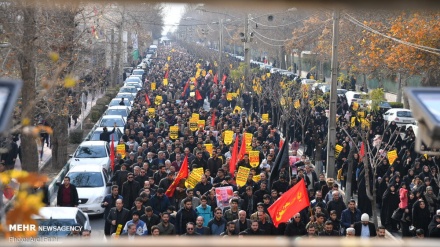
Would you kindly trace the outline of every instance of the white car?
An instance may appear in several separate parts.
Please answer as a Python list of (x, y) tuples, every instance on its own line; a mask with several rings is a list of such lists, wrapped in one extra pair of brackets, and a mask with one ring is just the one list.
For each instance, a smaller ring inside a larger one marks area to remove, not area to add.
[(131, 93), (135, 98), (136, 96), (138, 91), (139, 91), (136, 87), (130, 86), (123, 86), (125, 87), (121, 87), (119, 91), (119, 93)]
[[(122, 99), (123, 98), (115, 98), (111, 100), (108, 106), (108, 107), (119, 106), (123, 106), (121, 105), (120, 104), (120, 103)], [(131, 106), (132, 102), (129, 99), (125, 98), (124, 99), (124, 104), (125, 104), (124, 106), (128, 107), (131, 112), (131, 110), (132, 107)]]
[(88, 165), (92, 164), (102, 168), (105, 168), (108, 172), (110, 169), (110, 148), (109, 144), (105, 141), (83, 141), (78, 147), (74, 153), (68, 163), (69, 165), (69, 169), (71, 169), (78, 165), (88, 164)]
[[(38, 226), (47, 227), (72, 226), (76, 225), (81, 226), (81, 230), (92, 230), (89, 218), (87, 214), (80, 209), (76, 207), (41, 207), (38, 215), (32, 215), (32, 218), (36, 220), (38, 224)], [(49, 231), (38, 231), (38, 236), (43, 237), (67, 237), (70, 231)]]
[(79, 201), (78, 207), (84, 212), (90, 215), (103, 214), (105, 209), (101, 207), (101, 203), (106, 195), (110, 194), (111, 183), (110, 180), (110, 176), (106, 170), (94, 165), (81, 165), (70, 169), (66, 176), (69, 176), (71, 184), (75, 185), (77, 189)]
[(124, 87), (135, 87), (139, 92), (142, 88), (142, 87), (140, 83), (134, 82), (125, 82), (124, 85)]
[[(86, 141), (100, 141), (100, 135), (103, 131), (103, 127), (99, 127), (90, 132), (90, 134), (86, 137)], [(115, 149), (118, 144), (120, 139), (123, 135), (119, 128), (116, 128), (114, 134), (113, 132), (110, 136), (110, 141), (113, 140), (114, 148), (115, 146)], [(108, 130), (110, 133), (113, 129), (109, 127)]]
[(118, 127), (122, 133), (124, 133), (124, 129), (126, 122), (124, 118), (120, 115), (103, 115), (96, 125), (98, 127), (107, 127), (108, 129), (113, 128), (113, 127), (115, 123), (117, 128)]
[(134, 69), (131, 75), (131, 76), (135, 76), (141, 79), (142, 81), (143, 74), (146, 72), (142, 69)]
[(390, 123), (394, 121), (399, 126), (410, 124), (416, 124), (416, 121), (413, 116), (411, 110), (406, 109), (402, 108), (392, 108), (394, 109), (390, 109), (383, 114), (383, 116), (384, 120), (388, 123)]
[(130, 93), (119, 93), (114, 97), (117, 98), (122, 98), (127, 99), (131, 102), (130, 103), (131, 106), (134, 102), (135, 97)]
[(142, 85), (142, 78), (141, 78), (137, 76), (131, 76), (127, 78), (126, 79), (124, 82), (125, 83), (137, 83), (141, 85)]
[(347, 104), (350, 106), (353, 102), (357, 102), (361, 108), (364, 108), (371, 104), (371, 100), (366, 99), (367, 96), (368, 98), (368, 94), (364, 92), (347, 91), (345, 94), (347, 100)]
[(127, 118), (130, 113), (130, 111), (129, 107), (125, 106), (121, 106), (117, 105), (119, 106), (112, 106), (107, 109), (104, 113), (103, 115), (118, 115), (122, 116), (125, 120), (126, 122), (127, 120)]

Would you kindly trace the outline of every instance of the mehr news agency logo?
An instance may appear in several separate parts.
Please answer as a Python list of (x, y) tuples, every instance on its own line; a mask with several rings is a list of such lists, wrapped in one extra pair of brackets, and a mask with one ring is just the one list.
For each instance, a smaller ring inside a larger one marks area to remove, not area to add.
[[(34, 224), (10, 224), (9, 226), (9, 230), (10, 232), (17, 231), (27, 231), (50, 232), (69, 232), (76, 231), (81, 232), (83, 227), (84, 226), (38, 226)], [(58, 237), (53, 237), (40, 236), (36, 237), (10, 237), (9, 240), (11, 242), (53, 242), (58, 241)]]

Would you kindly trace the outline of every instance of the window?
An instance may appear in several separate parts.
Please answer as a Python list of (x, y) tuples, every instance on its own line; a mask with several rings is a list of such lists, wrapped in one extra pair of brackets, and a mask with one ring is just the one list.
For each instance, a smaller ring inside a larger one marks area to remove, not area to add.
[(102, 158), (107, 157), (107, 154), (104, 146), (80, 146), (75, 153), (74, 157), (77, 158)]
[(81, 226), (85, 226), (85, 224), (87, 220), (83, 213), (78, 210), (77, 212), (76, 219), (77, 223), (81, 225)]
[(116, 122), (116, 126), (121, 127), (123, 127), (125, 124), (122, 118), (104, 118), (102, 119), (101, 120), (100, 127), (113, 127)]
[(411, 112), (409, 111), (398, 111), (397, 113), (397, 117), (404, 117), (411, 118), (413, 117)]
[(104, 183), (101, 172), (73, 172), (68, 175), (70, 177), (71, 181), (72, 184), (79, 188), (90, 187), (100, 187), (104, 186)]
[(128, 111), (127, 113), (126, 109), (109, 109), (107, 110), (105, 115), (119, 115), (125, 117), (129, 116), (128, 115)]

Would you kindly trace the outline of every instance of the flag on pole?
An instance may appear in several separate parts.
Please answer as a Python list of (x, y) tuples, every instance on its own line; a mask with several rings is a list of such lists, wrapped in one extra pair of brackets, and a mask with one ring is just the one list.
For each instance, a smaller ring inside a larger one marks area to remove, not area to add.
[(187, 178), (188, 176), (188, 159), (186, 155), (185, 157), (182, 164), (178, 174), (171, 185), (170, 185), (165, 194), (168, 197), (172, 197), (176, 188), (182, 179)]
[(187, 82), (186, 83), (183, 90), (182, 95), (182, 97), (185, 96), (187, 90), (189, 86), (189, 81)]
[(203, 98), (200, 93), (198, 89), (195, 91), (195, 96), (196, 100), (203, 100)]
[[(242, 137), (240, 150), (238, 155), (237, 162), (241, 160), (244, 156), (246, 152), (246, 146), (245, 133), (243, 133)], [(236, 139), (238, 139), (237, 137)]]
[(111, 169), (114, 173), (115, 159), (115, 153), (114, 140), (114, 136), (112, 133), (112, 138), (110, 146), (110, 155), (111, 165)]
[(365, 149), (364, 142), (362, 142), (360, 149), (359, 155), (361, 160), (362, 160), (365, 155)]
[(211, 121), (211, 127), (215, 127), (216, 117), (215, 111), (212, 112)]
[(310, 205), (307, 189), (303, 178), (298, 183), (286, 192), (282, 194), (282, 196), (269, 207), (268, 211), (271, 216), (274, 226), (277, 227), (281, 223), (287, 222), (288, 220), (303, 209)]
[(238, 154), (238, 138), (236, 138), (234, 144), (232, 153), (229, 165), (229, 172), (231, 177), (233, 177), (236, 169), (236, 165), (238, 160), (237, 158)]
[(150, 106), (151, 104), (151, 102), (148, 96), (148, 94), (145, 94), (145, 99), (147, 106)]
[(215, 74), (213, 81), (215, 84), (218, 84), (218, 76), (219, 75)]
[(227, 78), (228, 77), (224, 74), (222, 78), (222, 84), (224, 87), (225, 83), (225, 82)]
[(164, 77), (165, 78), (167, 79), (169, 76), (169, 70), (167, 69), (165, 74)]
[[(286, 173), (288, 173), (283, 175), (285, 176), (289, 176), (289, 178), (291, 174), (289, 168), (290, 168), (289, 161), (289, 152), (288, 154), (289, 148), (289, 142), (287, 141), (289, 138), (289, 133), (287, 133), (285, 140), (281, 149), (280, 149), (278, 153), (271, 169), (271, 173), (269, 177), (269, 182), (268, 186), (270, 186), (269, 189), (273, 183), (274, 182), (279, 179), (281, 168), (286, 168)], [(290, 179), (289, 179), (285, 179), (289, 182)]]

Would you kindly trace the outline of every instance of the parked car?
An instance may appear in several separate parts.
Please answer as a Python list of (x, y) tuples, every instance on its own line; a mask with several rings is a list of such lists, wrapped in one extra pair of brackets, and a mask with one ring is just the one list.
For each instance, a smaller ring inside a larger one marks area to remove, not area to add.
[(127, 120), (127, 118), (130, 113), (129, 107), (125, 106), (121, 106), (117, 105), (119, 106), (112, 106), (107, 109), (104, 113), (103, 115), (118, 115), (122, 116), (125, 120), (126, 122)]
[[(115, 98), (111, 100), (108, 106), (109, 107), (118, 106), (122, 106), (119, 103), (121, 102), (122, 98)], [(131, 108), (132, 102), (130, 102), (130, 100), (126, 98), (124, 98), (124, 102), (125, 104), (124, 106), (128, 107), (131, 112)]]
[(410, 124), (416, 124), (416, 121), (412, 114), (411, 110), (406, 109), (402, 108), (392, 108), (394, 109), (390, 109), (383, 114), (383, 117), (386, 122), (389, 123), (393, 121), (399, 126)]
[(131, 102), (130, 103), (131, 106), (134, 102), (135, 97), (130, 93), (119, 93), (114, 97), (117, 98), (122, 98), (127, 99)]
[(367, 107), (370, 103), (371, 101), (365, 98), (369, 95), (367, 93), (363, 92), (347, 91), (345, 94), (347, 100), (347, 104), (350, 106), (353, 102), (357, 102), (361, 108)]
[(337, 92), (338, 96), (344, 96), (344, 98), (347, 91), (346, 89), (337, 89)]
[[(103, 131), (103, 127), (98, 127), (89, 133), (89, 135), (84, 139), (87, 141), (100, 141), (100, 135)], [(116, 128), (114, 134), (113, 132), (110, 136), (110, 140), (113, 140), (114, 147), (116, 147), (117, 146), (120, 139), (123, 135), (119, 128)], [(113, 129), (109, 127), (108, 130), (109, 131), (111, 132), (112, 130)]]
[(123, 134), (124, 132), (124, 127), (126, 123), (125, 118), (120, 115), (105, 115), (101, 117), (101, 118), (96, 124), (97, 127), (102, 127), (113, 128), (113, 127), (115, 123), (117, 128), (118, 127)]
[[(83, 212), (80, 208), (74, 207), (43, 207), (39, 209), (39, 215), (33, 215), (32, 218), (36, 220), (39, 226), (57, 227), (62, 226), (73, 226), (78, 225), (82, 227), (82, 230), (92, 230), (89, 218), (87, 214)], [(68, 231), (38, 231), (38, 236), (43, 237), (66, 237), (72, 232)]]
[(145, 72), (143, 69), (134, 69), (132, 72), (131, 76), (135, 76), (142, 80), (142, 78)]
[(101, 207), (101, 203), (106, 195), (110, 193), (110, 188), (112, 184), (110, 181), (110, 176), (107, 170), (100, 167), (92, 165), (80, 165), (70, 169), (66, 176), (70, 178), (71, 183), (76, 186), (78, 194), (79, 201), (78, 208), (84, 212), (90, 215), (103, 214), (105, 209)]
[(78, 147), (68, 162), (69, 166), (69, 170), (73, 168), (78, 165), (87, 164), (93, 164), (102, 168), (105, 168), (108, 172), (110, 169), (110, 148), (109, 144), (105, 141), (83, 141)]
[(133, 94), (134, 98), (137, 94), (138, 90), (137, 91), (136, 87), (128, 86), (123, 86), (125, 87), (121, 87), (119, 91), (119, 93), (129, 93)]
[(392, 108), (390, 104), (388, 102), (384, 101), (382, 102), (380, 102), (378, 106), (379, 106), (379, 111), (382, 115), (383, 114), (387, 111)]
[(142, 85), (142, 78), (141, 78), (137, 76), (131, 76), (127, 78), (126, 79), (124, 82), (125, 83), (137, 83), (141, 85)]

